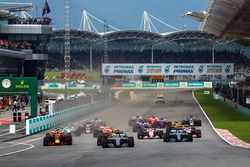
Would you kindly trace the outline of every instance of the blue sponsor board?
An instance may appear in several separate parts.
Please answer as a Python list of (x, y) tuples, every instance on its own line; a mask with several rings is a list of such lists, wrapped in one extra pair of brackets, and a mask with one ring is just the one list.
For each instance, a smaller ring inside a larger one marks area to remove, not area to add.
[(122, 83), (122, 87), (136, 87), (136, 83)]
[(143, 82), (142, 87), (155, 87), (153, 88), (157, 87), (157, 83)]
[(194, 65), (174, 65), (174, 69), (173, 73), (176, 74), (193, 74), (194, 72)]
[(204, 82), (188, 82), (187, 86), (190, 87), (204, 87)]
[(164, 85), (164, 87), (180, 87), (180, 82), (165, 82)]

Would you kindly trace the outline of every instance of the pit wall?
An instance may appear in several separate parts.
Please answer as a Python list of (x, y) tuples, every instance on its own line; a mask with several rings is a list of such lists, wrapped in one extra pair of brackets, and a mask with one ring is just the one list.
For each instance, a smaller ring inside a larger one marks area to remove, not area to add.
[[(101, 99), (96, 99), (96, 101), (85, 104), (83, 103), (79, 104), (74, 107), (72, 105), (67, 107), (64, 108), (66, 109), (61, 109), (61, 110), (48, 115), (40, 116), (26, 120), (26, 135), (29, 135), (34, 134), (53, 127), (58, 126), (62, 124), (78, 118), (88, 114), (96, 110), (102, 108), (100, 107), (108, 106), (110, 103), (108, 96), (99, 96), (103, 98)], [(64, 100), (64, 103), (68, 104), (68, 102)]]
[(188, 88), (212, 88), (212, 82), (199, 82), (194, 81), (190, 82), (161, 82), (157, 83), (147, 82), (125, 82), (112, 85), (112, 89), (165, 89)]

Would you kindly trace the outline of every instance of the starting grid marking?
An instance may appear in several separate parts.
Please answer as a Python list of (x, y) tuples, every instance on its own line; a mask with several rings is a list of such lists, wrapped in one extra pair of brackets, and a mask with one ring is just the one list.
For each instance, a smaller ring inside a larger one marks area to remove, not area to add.
[(241, 140), (232, 134), (232, 133), (225, 129), (216, 129), (217, 132), (232, 145), (234, 146), (248, 148), (250, 149), (250, 144), (247, 143)]

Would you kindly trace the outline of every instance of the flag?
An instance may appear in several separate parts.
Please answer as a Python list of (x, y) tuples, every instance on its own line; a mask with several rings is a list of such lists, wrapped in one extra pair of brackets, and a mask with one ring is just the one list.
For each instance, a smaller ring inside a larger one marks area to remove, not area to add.
[(46, 1), (44, 6), (42, 16), (44, 16), (46, 14), (50, 13), (50, 8), (47, 2), (48, 1)]

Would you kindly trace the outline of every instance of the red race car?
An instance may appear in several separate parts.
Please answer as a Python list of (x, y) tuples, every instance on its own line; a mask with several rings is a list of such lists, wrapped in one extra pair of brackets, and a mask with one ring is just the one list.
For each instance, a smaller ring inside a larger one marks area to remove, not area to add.
[(66, 133), (64, 129), (62, 128), (58, 128), (54, 129), (51, 133), (47, 133), (43, 140), (43, 145), (45, 146), (62, 145), (72, 145), (72, 137), (71, 133)]

